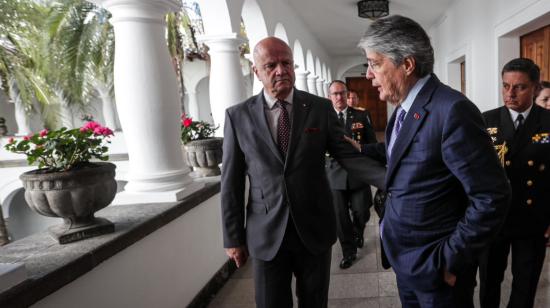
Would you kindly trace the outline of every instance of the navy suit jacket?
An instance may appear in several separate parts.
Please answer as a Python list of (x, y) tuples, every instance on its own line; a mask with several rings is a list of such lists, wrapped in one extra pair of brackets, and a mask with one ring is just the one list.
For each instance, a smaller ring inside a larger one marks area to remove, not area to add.
[[(510, 187), (485, 128), (480, 112), (465, 96), (440, 82), (433, 74), (417, 96), (406, 116), (388, 161), (386, 184), (388, 195), (382, 227), (382, 238), (385, 252), (400, 281), (412, 289), (432, 290), (444, 283), (442, 272), (446, 269), (459, 277), (463, 266), (470, 264), (498, 231), (504, 220), (509, 207)], [(395, 120), (395, 111), (386, 130), (386, 145), (389, 141)]]

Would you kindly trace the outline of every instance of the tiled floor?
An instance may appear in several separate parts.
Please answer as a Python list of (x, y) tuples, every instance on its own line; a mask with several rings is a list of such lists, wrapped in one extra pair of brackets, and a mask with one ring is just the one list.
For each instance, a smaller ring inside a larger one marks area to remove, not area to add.
[[(342, 256), (339, 242), (334, 245), (332, 254), (331, 275), (329, 294), (329, 307), (344, 307), (348, 308), (369, 307), (376, 308), (401, 307), (397, 292), (394, 271), (383, 269), (380, 262), (380, 248), (378, 238), (378, 225), (377, 216), (373, 213), (365, 231), (365, 248), (358, 250), (358, 259), (351, 268), (342, 271), (338, 266)], [(210, 304), (209, 308), (242, 308), (255, 307), (254, 300), (254, 293), (251, 262), (249, 261), (246, 266), (236, 271)], [(548, 249), (547, 256), (539, 284), (535, 307), (540, 308), (550, 307), (550, 249)], [(503, 284), (502, 307), (506, 305), (509, 294), (511, 276), (508, 271), (507, 277)], [(476, 288), (475, 301), (478, 297)]]

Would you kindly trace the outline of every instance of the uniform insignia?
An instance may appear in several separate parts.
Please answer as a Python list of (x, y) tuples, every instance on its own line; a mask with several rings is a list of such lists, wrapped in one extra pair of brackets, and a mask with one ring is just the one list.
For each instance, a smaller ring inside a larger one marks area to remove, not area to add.
[(532, 143), (535, 144), (546, 144), (550, 143), (550, 134), (548, 133), (538, 133), (532, 136)]
[(491, 128), (487, 128), (487, 131), (489, 135), (494, 135), (498, 133), (498, 127), (489, 127)]
[(502, 165), (503, 167), (505, 164), (505, 156), (508, 151), (508, 146), (507, 148), (506, 142), (501, 143), (503, 144), (498, 145), (494, 145), (495, 150)]

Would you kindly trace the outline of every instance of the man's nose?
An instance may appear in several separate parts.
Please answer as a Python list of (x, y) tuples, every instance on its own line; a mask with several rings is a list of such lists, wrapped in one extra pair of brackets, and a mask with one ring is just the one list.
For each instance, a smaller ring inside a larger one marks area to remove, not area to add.
[(286, 68), (284, 64), (280, 63), (278, 63), (275, 68), (275, 73), (279, 75), (280, 75), (286, 72)]
[(370, 80), (371, 79), (375, 78), (374, 77), (374, 75), (369, 65), (367, 68), (367, 69), (365, 77)]

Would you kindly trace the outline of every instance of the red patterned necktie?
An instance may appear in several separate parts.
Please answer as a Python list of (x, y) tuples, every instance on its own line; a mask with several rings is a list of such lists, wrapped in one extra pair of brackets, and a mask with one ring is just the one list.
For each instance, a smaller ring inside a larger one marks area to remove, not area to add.
[(283, 155), (283, 157), (286, 157), (287, 152), (289, 144), (290, 130), (290, 123), (289, 114), (286, 108), (288, 102), (284, 101), (277, 101), (276, 105), (281, 111), (278, 119), (277, 134), (277, 142), (279, 149)]

